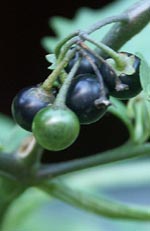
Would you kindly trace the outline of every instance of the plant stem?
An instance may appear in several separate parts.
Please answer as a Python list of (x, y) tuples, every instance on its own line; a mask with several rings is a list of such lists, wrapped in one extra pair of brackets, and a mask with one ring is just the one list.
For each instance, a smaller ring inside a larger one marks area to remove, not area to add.
[(105, 36), (102, 41), (102, 43), (103, 43), (115, 50), (119, 50), (122, 46), (134, 36), (137, 34), (149, 23), (150, 19), (150, 1), (148, 0), (142, 0), (140, 1), (124, 12), (124, 13), (129, 19), (130, 20), (126, 23), (117, 22), (109, 31)]
[(69, 73), (62, 86), (58, 94), (54, 103), (55, 107), (56, 105), (59, 106), (64, 106), (65, 104), (67, 94), (68, 90), (69, 87), (71, 83), (73, 78), (75, 75), (78, 68), (80, 64), (81, 59), (79, 58), (77, 62), (74, 65)]
[(64, 58), (67, 52), (71, 47), (73, 45), (78, 41), (78, 38), (76, 37), (74, 38), (73, 38), (67, 42), (66, 43), (64, 46), (64, 47), (60, 53), (60, 55), (58, 57), (58, 63), (62, 61)]
[(74, 37), (78, 35), (79, 31), (77, 31), (75, 32), (70, 34), (58, 43), (55, 49), (55, 53), (57, 58), (63, 45), (67, 43), (66, 42), (73, 38)]
[(99, 43), (90, 38), (85, 34), (82, 33), (81, 35), (81, 39), (82, 38), (90, 42), (100, 49), (103, 50), (104, 54), (105, 53), (114, 59), (118, 68), (123, 69), (126, 67), (126, 63), (123, 58), (119, 55), (118, 54), (118, 53), (111, 48), (104, 44), (100, 42)]
[(106, 106), (109, 106), (110, 105), (110, 101), (108, 100), (106, 95), (105, 88), (102, 76), (100, 72), (100, 71), (95, 63), (94, 63), (92, 58), (88, 55), (80, 43), (81, 47), (80, 46), (81, 52), (83, 56), (83, 58), (84, 56), (86, 60), (87, 59), (89, 63), (92, 67), (95, 74), (99, 82), (100, 86), (100, 90), (101, 94), (99, 98), (94, 101), (96, 107), (97, 105), (97, 107), (101, 105), (102, 104)]
[(90, 34), (101, 28), (106, 25), (117, 22), (124, 24), (128, 22), (129, 20), (128, 15), (126, 14), (120, 14), (122, 15), (113, 16), (106, 18), (103, 20), (101, 20), (92, 25), (86, 30), (84, 31), (86, 34)]
[(52, 88), (53, 84), (61, 72), (64, 67), (69, 61), (73, 56), (75, 51), (73, 50), (69, 52), (68, 52), (64, 59), (58, 64), (56, 68), (47, 78), (43, 83), (42, 86), (46, 91), (48, 91)]
[(41, 166), (37, 172), (36, 176), (37, 180), (38, 181), (44, 179), (50, 179), (55, 177), (80, 170), (81, 170), (97, 166), (114, 162), (142, 156), (146, 155), (149, 156), (150, 154), (150, 143), (140, 144), (142, 145), (136, 145), (128, 143), (121, 146), (111, 150), (106, 151), (87, 157), (74, 160), (63, 163), (58, 164)]
[(0, 156), (0, 175), (6, 175), (11, 177), (14, 176), (14, 177), (18, 175), (19, 172), (23, 172), (24, 167), (22, 163), (18, 161), (18, 160), (14, 154), (11, 154), (3, 153), (1, 151)]
[(43, 149), (36, 141), (33, 135), (27, 139), (25, 141), (17, 151), (15, 155), (19, 162), (21, 162), (29, 168), (30, 167), (37, 167), (39, 165), (41, 158), (42, 152), (43, 154)]
[(146, 207), (146, 208), (139, 207), (122, 204), (114, 201), (112, 201), (96, 195), (92, 195), (89, 193), (70, 188), (60, 181), (55, 181), (51, 183), (50, 184), (46, 183), (39, 187), (44, 191), (58, 199), (76, 207), (95, 214), (113, 218), (122, 219), (128, 219), (144, 221), (150, 221), (150, 209)]

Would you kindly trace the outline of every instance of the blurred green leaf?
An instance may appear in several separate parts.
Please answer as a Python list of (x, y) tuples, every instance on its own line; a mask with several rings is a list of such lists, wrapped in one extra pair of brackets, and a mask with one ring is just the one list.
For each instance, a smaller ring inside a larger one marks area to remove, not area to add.
[[(98, 22), (97, 21), (109, 16), (112, 16), (121, 12), (123, 11), (121, 10), (131, 5), (136, 0), (126, 1), (120, 0), (122, 1), (117, 1), (114, 3), (110, 4), (105, 7), (98, 9), (92, 9), (85, 7), (80, 8), (75, 14), (75, 16), (71, 19), (66, 18), (59, 16), (52, 17), (49, 21), (49, 27), (53, 29), (56, 34), (56, 38), (52, 37), (47, 37), (43, 38), (42, 43), (43, 47), (49, 52), (51, 52), (57, 44), (58, 42), (69, 34), (79, 29), (83, 29), (83, 30), (94, 23)], [(110, 27), (110, 25), (107, 25), (109, 26), (103, 28), (99, 31), (94, 32), (91, 37), (95, 39), (99, 38), (99, 41), (103, 37)]]
[(30, 133), (26, 131), (19, 126), (15, 124), (13, 120), (9, 117), (0, 113), (0, 149), (4, 151), (2, 152), (12, 152), (16, 150), (20, 145), (20, 144), (23, 140), (23, 139), (27, 137)]
[[(42, 45), (46, 50), (46, 51), (51, 53), (54, 49), (58, 42), (68, 35), (69, 34), (79, 29), (84, 30), (90, 26), (98, 21), (107, 17), (112, 16), (119, 14), (129, 7), (134, 3), (138, 1), (136, 0), (118, 0), (102, 8), (98, 9), (92, 9), (85, 7), (80, 8), (75, 14), (73, 18), (71, 19), (66, 18), (59, 16), (52, 17), (49, 21), (49, 25), (54, 31), (56, 35), (56, 37), (52, 37), (48, 36), (42, 39)], [(146, 25), (148, 26), (144, 28), (142, 32), (137, 35), (129, 41), (123, 46), (121, 50), (130, 51), (131, 53), (140, 52), (142, 53), (144, 57), (148, 59), (150, 58), (149, 51), (147, 48), (147, 44), (149, 44), (150, 32), (150, 25)], [(112, 24), (106, 26), (99, 30), (95, 32), (91, 35), (91, 38), (97, 41), (97, 40), (101, 40), (108, 31), (112, 25)], [(134, 45), (133, 47), (133, 43), (134, 41)], [(91, 47), (94, 45), (90, 45)]]
[(8, 151), (8, 153), (16, 151), (21, 144), (25, 138), (31, 135), (31, 133), (23, 129), (19, 126), (16, 123), (11, 130), (8, 137), (7, 138), (4, 143), (4, 149), (3, 151), (7, 153)]
[(116, 98), (112, 97), (111, 96), (110, 100), (112, 104), (113, 105), (109, 107), (108, 110), (110, 112), (114, 115), (118, 117), (127, 127), (129, 130), (130, 132), (132, 128), (133, 130), (132, 125), (130, 118), (128, 116), (125, 104), (121, 101)]
[[(14, 202), (7, 213), (6, 218), (5, 218), (2, 231), (23, 231), (36, 230), (33, 228), (32, 230), (32, 227), (29, 227), (29, 229), (24, 228), (26, 221), (27, 223), (28, 218), (30, 218), (34, 212), (38, 211), (38, 210), (43, 203), (49, 203), (51, 200), (49, 196), (34, 188), (32, 188), (28, 190)], [(39, 218), (38, 222), (37, 220), (36, 222), (40, 228), (41, 229), (35, 229), (41, 231), (42, 231), (40, 224), (41, 224), (42, 220)]]
[(138, 56), (141, 58), (140, 71), (140, 78), (142, 87), (145, 95), (148, 100), (150, 100), (150, 67), (147, 62), (145, 58), (139, 53), (138, 52)]
[(98, 188), (102, 189), (103, 191), (103, 188), (116, 188), (116, 190), (120, 187), (134, 187), (140, 185), (141, 187), (146, 184), (150, 185), (150, 162), (145, 159), (136, 160), (132, 159), (134, 160), (127, 160), (122, 162), (118, 162), (107, 165), (96, 167), (89, 169), (77, 172), (75, 173), (77, 174), (71, 174), (66, 177), (61, 177), (62, 181), (64, 179), (67, 184), (71, 185), (71, 187), (82, 189), (86, 189), (92, 191)]
[[(82, 230), (91, 231), (104, 231), (108, 230), (115, 231), (131, 231), (140, 229), (141, 230), (148, 231), (150, 227), (150, 223), (146, 222), (113, 220), (101, 217), (98, 217), (92, 214), (87, 213), (75, 208), (53, 199), (52, 202), (47, 195), (33, 188), (23, 194), (11, 207), (6, 217), (4, 225), (2, 231), (52, 231), (84, 231)], [(127, 161), (119, 163), (112, 164), (108, 166), (103, 166), (84, 171), (79, 171), (79, 173), (73, 174), (68, 175), (65, 179), (66, 183), (71, 185), (74, 189), (82, 188), (89, 191), (96, 189), (97, 193), (104, 189), (108, 189), (110, 192), (112, 188), (116, 190), (117, 195), (122, 195), (122, 191), (118, 193), (119, 187), (130, 188), (130, 186), (133, 190), (135, 185), (139, 185), (140, 188), (143, 188), (145, 184), (149, 185), (150, 179), (150, 172), (149, 161), (143, 159), (142, 161)], [(124, 193), (125, 197), (129, 197), (128, 193)]]
[(13, 128), (14, 124), (14, 123), (8, 116), (4, 115), (1, 113), (0, 114), (0, 146), (3, 148), (4, 143), (6, 139), (7, 139), (10, 134), (10, 130)]

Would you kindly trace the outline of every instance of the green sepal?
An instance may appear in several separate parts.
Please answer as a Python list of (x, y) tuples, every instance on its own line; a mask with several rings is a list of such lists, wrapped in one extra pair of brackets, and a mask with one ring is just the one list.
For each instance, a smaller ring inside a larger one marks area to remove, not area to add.
[(48, 65), (48, 69), (53, 70), (56, 68), (56, 62), (57, 60), (55, 54), (49, 54), (45, 56), (46, 60), (50, 63), (52, 64), (49, 66)]

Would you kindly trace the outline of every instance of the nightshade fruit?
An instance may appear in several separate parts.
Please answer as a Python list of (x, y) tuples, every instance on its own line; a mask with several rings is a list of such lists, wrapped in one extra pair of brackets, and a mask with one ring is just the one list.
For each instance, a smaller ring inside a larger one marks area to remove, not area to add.
[(129, 57), (133, 56), (134, 60), (133, 65), (132, 63), (132, 68), (134, 68), (134, 73), (130, 74), (120, 73), (117, 77), (121, 84), (123, 84), (127, 86), (127, 88), (122, 90), (117, 90), (116, 87), (116, 78), (113, 71), (111, 69), (107, 63), (103, 63), (100, 68), (104, 81), (109, 90), (111, 96), (113, 96), (122, 100), (130, 99), (130, 98), (134, 97), (140, 93), (142, 89), (140, 81), (139, 71), (140, 63), (140, 59), (136, 56), (132, 54), (125, 52), (120, 52), (120, 54), (124, 55), (126, 58), (126, 56)]
[[(100, 84), (95, 75), (89, 74), (81, 74), (83, 75), (79, 75), (75, 76), (68, 91), (67, 97), (66, 100), (66, 105), (77, 114), (78, 117), (81, 124), (89, 124), (93, 123), (97, 121), (106, 113), (108, 105), (103, 104), (103, 102), (98, 108), (95, 104), (95, 101), (103, 96), (102, 93)], [(106, 88), (104, 90), (103, 88), (105, 95), (107, 101), (108, 99), (108, 93)]]
[[(80, 74), (89, 73), (93, 74), (94, 72), (93, 68), (89, 62), (86, 57), (83, 57), (81, 56), (82, 57), (79, 68), (78, 69), (76, 73), (76, 75)], [(70, 61), (68, 64), (65, 69), (67, 73), (71, 70), (74, 65), (78, 60), (79, 59), (80, 55), (79, 51), (77, 51), (74, 56)], [(98, 65), (99, 67), (99, 60), (92, 54), (88, 52), (87, 53), (87, 54), (97, 67)]]
[(37, 113), (33, 121), (32, 130), (35, 137), (38, 143), (44, 148), (50, 151), (59, 151), (65, 149), (71, 145), (75, 141), (78, 136), (80, 128), (80, 125), (77, 117), (74, 112), (67, 108), (68, 107), (60, 108), (56, 106), (48, 106)]
[(37, 112), (48, 105), (53, 103), (55, 98), (53, 94), (45, 91), (41, 87), (35, 86), (31, 87), (30, 87), (22, 89), (15, 97), (13, 100), (12, 105), (12, 115), (17, 124), (21, 126), (24, 129), (28, 131), (31, 131), (32, 123), (33, 119)]

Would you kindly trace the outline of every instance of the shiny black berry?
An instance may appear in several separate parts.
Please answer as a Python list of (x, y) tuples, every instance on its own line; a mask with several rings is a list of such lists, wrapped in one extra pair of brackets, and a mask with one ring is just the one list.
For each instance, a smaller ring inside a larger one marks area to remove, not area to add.
[(12, 114), (14, 119), (18, 125), (19, 125), (26, 130), (31, 131), (32, 123), (33, 119), (37, 112), (48, 105), (53, 103), (54, 99), (55, 98), (53, 94), (45, 92), (42, 88), (37, 86), (32, 86), (34, 87), (30, 87), (22, 89), (15, 97), (13, 100), (12, 105)]
[[(78, 74), (82, 74), (87, 73), (94, 74), (94, 73), (93, 69), (91, 65), (87, 59), (87, 58), (79, 55), (81, 54), (77, 51), (75, 54), (75, 55), (70, 61), (66, 67), (65, 69), (67, 73), (68, 72), (69, 72), (75, 63), (79, 58), (80, 57), (82, 57), (80, 65), (76, 73), (78, 76)], [(99, 62), (94, 55), (88, 52), (87, 51), (87, 55), (91, 58), (95, 65), (99, 66)]]
[(117, 78), (119, 82), (125, 86), (125, 88), (121, 90), (117, 89), (117, 85), (115, 72), (113, 71), (107, 63), (103, 63), (100, 68), (104, 81), (109, 90), (110, 94), (110, 95), (123, 100), (129, 99), (133, 97), (134, 97), (140, 93), (142, 89), (140, 81), (139, 72), (140, 63), (140, 59), (136, 56), (132, 54), (125, 52), (120, 52), (122, 55), (130, 57), (133, 56), (134, 60), (132, 66), (134, 69), (135, 70), (133, 74), (129, 75), (122, 72)]
[[(103, 95), (100, 84), (95, 75), (89, 74), (81, 74), (83, 75), (78, 75), (74, 78), (70, 87), (67, 95), (66, 104), (70, 109), (76, 113), (78, 117), (81, 124), (90, 124), (95, 122), (99, 120), (105, 113), (109, 104), (108, 97), (109, 96)], [(101, 102), (98, 107), (95, 103), (99, 98)], [(102, 102), (101, 100), (102, 98), (106, 99)], [(104, 89), (105, 94), (106, 93), (106, 89)]]

